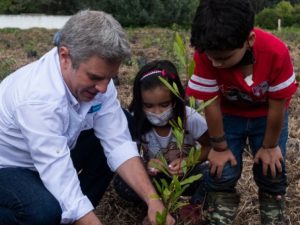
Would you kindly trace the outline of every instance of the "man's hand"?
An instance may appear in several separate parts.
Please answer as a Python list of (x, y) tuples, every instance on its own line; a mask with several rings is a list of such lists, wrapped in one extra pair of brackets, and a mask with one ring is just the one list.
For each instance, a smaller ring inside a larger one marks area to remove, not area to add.
[(276, 167), (277, 169), (277, 170), (280, 174), (282, 171), (282, 167), (281, 163), (283, 160), (283, 158), (280, 147), (278, 146), (274, 147), (276, 148), (260, 148), (256, 154), (255, 157), (254, 162), (258, 164), (260, 160), (262, 164), (263, 174), (265, 176), (267, 176), (268, 170), (269, 167), (273, 178), (276, 177)]
[(218, 152), (213, 149), (212, 148), (208, 155), (208, 159), (210, 163), (210, 174), (213, 176), (217, 175), (218, 178), (220, 178), (222, 174), (223, 169), (226, 163), (226, 162), (230, 161), (232, 167), (237, 165), (237, 162), (234, 155), (232, 153), (230, 149), (226, 149), (225, 151), (219, 152)]
[(75, 221), (74, 225), (102, 225), (102, 224), (98, 218), (95, 214), (95, 213), (91, 211), (91, 212), (88, 213), (79, 219), (80, 220)]
[[(151, 225), (156, 225), (156, 216), (157, 212), (158, 212), (162, 213), (165, 208), (160, 200), (161, 199), (149, 199), (148, 204), (148, 218)], [(166, 225), (171, 225), (175, 224), (175, 221), (173, 217), (169, 214), (168, 213), (166, 221)]]

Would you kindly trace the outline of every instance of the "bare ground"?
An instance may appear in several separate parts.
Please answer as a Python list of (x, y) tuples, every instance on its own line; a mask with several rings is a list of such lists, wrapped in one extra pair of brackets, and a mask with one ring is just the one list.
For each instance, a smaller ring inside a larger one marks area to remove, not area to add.
[[(128, 35), (130, 39), (133, 55), (132, 60), (128, 61), (122, 66), (119, 77), (120, 81), (120, 85), (118, 88), (120, 101), (123, 106), (127, 107), (132, 97), (131, 90), (133, 78), (138, 69), (138, 64), (142, 61), (162, 58), (169, 59), (176, 61), (172, 53), (173, 31), (164, 29), (128, 29)], [(50, 49), (52, 37), (55, 30), (36, 29), (24, 30), (26, 31), (14, 30), (0, 30), (0, 79), (17, 68), (36, 59)], [(300, 91), (298, 87), (297, 93), (293, 97), (291, 105), (289, 109), (289, 136), (286, 161), (288, 177), (287, 204), (287, 213), (289, 220), (289, 225), (300, 225), (300, 123), (299, 117), (300, 95)], [(144, 217), (146, 212), (143, 206), (130, 203), (123, 200), (118, 196), (110, 186), (96, 210), (97, 214), (106, 225), (139, 225)], [(244, 159), (244, 167), (242, 175), (237, 188), (242, 198), (237, 217), (235, 221), (235, 225), (256, 225), (260, 224), (259, 219), (257, 188), (253, 180), (252, 171), (253, 158), (246, 152)], [(300, 60), (299, 45), (292, 43), (288, 43), (290, 47), (292, 58), (293, 58), (296, 72), (300, 71), (296, 63)], [(191, 224), (188, 222), (182, 222), (178, 221), (178, 224)]]

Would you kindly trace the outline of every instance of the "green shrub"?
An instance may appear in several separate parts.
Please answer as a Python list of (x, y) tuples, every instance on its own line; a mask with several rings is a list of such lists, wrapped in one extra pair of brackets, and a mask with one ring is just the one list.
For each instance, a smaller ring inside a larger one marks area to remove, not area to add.
[(278, 22), (277, 22), (279, 18), (278, 12), (274, 9), (269, 8), (265, 8), (265, 9), (261, 11), (261, 12), (256, 15), (255, 21), (256, 25), (267, 29), (276, 29), (277, 27)]

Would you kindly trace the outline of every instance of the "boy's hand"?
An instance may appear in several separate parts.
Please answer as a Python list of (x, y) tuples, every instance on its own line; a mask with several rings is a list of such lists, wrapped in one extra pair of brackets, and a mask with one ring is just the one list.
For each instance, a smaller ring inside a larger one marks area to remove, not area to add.
[(218, 152), (216, 151), (212, 148), (208, 155), (208, 159), (210, 163), (210, 174), (213, 176), (217, 175), (218, 178), (220, 178), (222, 174), (223, 169), (226, 162), (230, 161), (232, 167), (237, 165), (237, 162), (234, 155), (232, 153), (230, 149), (226, 149), (226, 150), (222, 152)]
[(283, 161), (283, 157), (279, 146), (274, 147), (276, 148), (260, 148), (256, 154), (254, 160), (254, 162), (258, 164), (260, 160), (262, 164), (263, 174), (265, 176), (267, 176), (268, 170), (269, 167), (273, 178), (276, 177), (276, 167), (277, 169), (277, 170), (280, 174), (282, 171), (282, 167), (281, 162)]

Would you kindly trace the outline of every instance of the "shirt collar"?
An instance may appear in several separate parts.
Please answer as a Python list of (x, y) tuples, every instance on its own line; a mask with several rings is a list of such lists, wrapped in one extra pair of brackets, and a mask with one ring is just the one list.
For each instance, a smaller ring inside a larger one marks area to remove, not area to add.
[(55, 60), (57, 65), (59, 69), (59, 72), (63, 81), (63, 82), (66, 92), (67, 97), (70, 105), (77, 111), (80, 107), (80, 105), (76, 98), (74, 97), (69, 88), (65, 82), (64, 78), (63, 80), (63, 76), (62, 74), (59, 60), (59, 56), (57, 47), (54, 47), (56, 48), (52, 50), (55, 51)]

